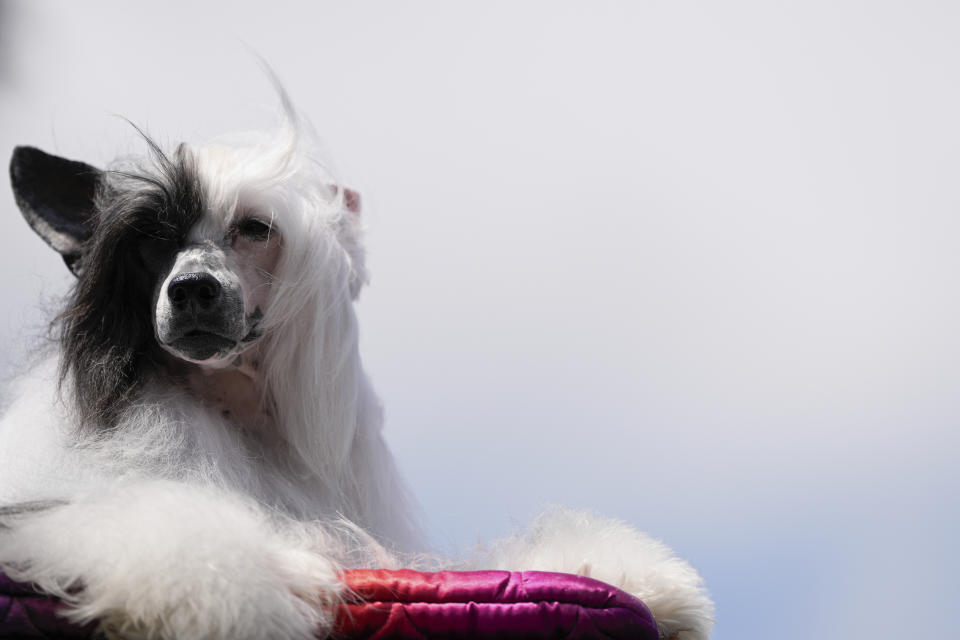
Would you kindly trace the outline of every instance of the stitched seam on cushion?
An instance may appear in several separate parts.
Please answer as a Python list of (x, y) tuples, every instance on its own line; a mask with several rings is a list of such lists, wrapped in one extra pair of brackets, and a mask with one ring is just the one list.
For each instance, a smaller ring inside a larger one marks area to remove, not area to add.
[(594, 610), (621, 610), (641, 613), (640, 610), (621, 605), (611, 606), (605, 603), (597, 605), (590, 605), (574, 600), (564, 600), (552, 598), (504, 601), (492, 600), (480, 600), (472, 597), (465, 601), (458, 600), (448, 601), (412, 600), (384, 600), (380, 599), (364, 601), (358, 604), (382, 603), (387, 604), (416, 605), (460, 605), (468, 603), (502, 605), (507, 606), (517, 604), (537, 604), (541, 603), (574, 605), (583, 609)]
[[(443, 602), (426, 602), (420, 601), (402, 602), (386, 601), (390, 604), (425, 606), (428, 607), (439, 607), (462, 606), (471, 604), (478, 605), (491, 605), (507, 607), (520, 604), (531, 604), (536, 605), (540, 604), (569, 605), (575, 606), (582, 610), (599, 611), (625, 611), (637, 614), (641, 614), (643, 612), (621, 606), (603, 607), (593, 607), (574, 602), (568, 602), (553, 600), (540, 600), (516, 602), (485, 602), (473, 600), (465, 601)], [(385, 601), (374, 601), (380, 603)]]

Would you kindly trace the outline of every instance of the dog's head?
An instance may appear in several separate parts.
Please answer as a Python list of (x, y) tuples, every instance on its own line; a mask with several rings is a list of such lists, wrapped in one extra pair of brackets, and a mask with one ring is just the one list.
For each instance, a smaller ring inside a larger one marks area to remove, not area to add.
[[(89, 420), (108, 424), (146, 375), (172, 361), (208, 368), (228, 367), (298, 310), (321, 287), (329, 304), (343, 291), (347, 300), (356, 296), (364, 276), (356, 216), (360, 204), (355, 192), (339, 189), (291, 144), (180, 147), (167, 155), (148, 139), (151, 151), (147, 158), (118, 162), (105, 171), (28, 147), (16, 148), (11, 164), (11, 179), (18, 206), (31, 227), (60, 254), (78, 279), (61, 322), (65, 371), (72, 371), (77, 400)], [(271, 319), (271, 307), (280, 289), (284, 294)], [(322, 286), (307, 287), (303, 279), (323, 280)], [(314, 274), (320, 265), (326, 273)]]

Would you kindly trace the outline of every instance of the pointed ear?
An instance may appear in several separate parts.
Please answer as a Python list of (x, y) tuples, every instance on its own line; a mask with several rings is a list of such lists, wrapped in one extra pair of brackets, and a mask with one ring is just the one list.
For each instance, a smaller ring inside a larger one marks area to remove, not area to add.
[[(343, 186), (343, 206), (346, 214), (341, 220), (339, 226), (339, 239), (350, 258), (351, 263), (350, 292), (353, 299), (357, 298), (362, 287), (368, 280), (365, 262), (365, 251), (362, 240), (363, 226), (360, 218), (361, 210), (361, 198), (359, 192)], [(341, 187), (334, 184), (332, 188), (336, 195)]]
[(79, 261), (83, 243), (91, 235), (90, 220), (93, 213), (96, 188), (103, 174), (100, 170), (87, 164), (54, 156), (35, 148), (22, 146), (15, 148), (10, 166), (11, 181), (16, 201), (24, 217), (33, 230), (61, 255), (69, 268), (76, 275), (79, 271)]

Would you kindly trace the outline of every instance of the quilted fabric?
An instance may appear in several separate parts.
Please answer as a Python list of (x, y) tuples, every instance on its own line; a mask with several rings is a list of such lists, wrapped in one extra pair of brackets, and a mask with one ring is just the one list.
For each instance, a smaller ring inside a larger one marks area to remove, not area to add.
[(407, 570), (357, 570), (347, 572), (346, 580), (360, 598), (360, 603), (344, 605), (337, 625), (347, 638), (391, 639), (464, 638), (551, 638), (592, 639), (629, 638), (639, 640), (657, 640), (658, 633), (652, 614), (641, 601), (607, 584), (588, 578), (558, 573), (489, 571), (424, 573)]
[[(589, 578), (546, 572), (509, 572), (497, 571), (424, 573), (410, 570), (355, 570), (345, 572), (344, 578), (354, 597), (340, 608), (335, 637), (356, 640), (451, 638), (568, 638), (577, 640), (627, 638), (639, 640), (658, 640), (658, 635), (653, 616), (641, 601), (611, 586)], [(63, 608), (56, 599), (38, 594), (28, 585), (20, 584), (0, 574), (0, 639), (41, 639), (86, 640), (93, 637), (95, 627), (74, 625), (57, 613)]]
[(0, 638), (35, 639), (56, 639), (85, 640), (93, 637), (94, 625), (81, 626), (72, 623), (57, 613), (63, 607), (57, 599), (37, 593), (31, 586), (15, 582), (0, 572)]

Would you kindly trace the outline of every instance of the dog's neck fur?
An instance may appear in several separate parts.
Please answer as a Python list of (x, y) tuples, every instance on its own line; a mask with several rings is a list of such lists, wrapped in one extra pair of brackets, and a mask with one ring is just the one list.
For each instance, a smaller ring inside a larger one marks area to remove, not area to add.
[(210, 368), (184, 362), (171, 356), (167, 358), (167, 365), (173, 377), (203, 405), (238, 427), (243, 432), (252, 436), (262, 445), (268, 446), (280, 444), (282, 440), (276, 427), (274, 412), (271, 406), (273, 400), (260, 369), (258, 350), (254, 347), (238, 355), (229, 366), (221, 368)]

